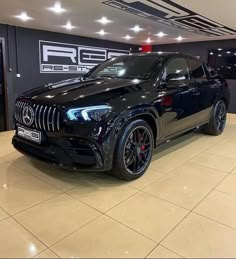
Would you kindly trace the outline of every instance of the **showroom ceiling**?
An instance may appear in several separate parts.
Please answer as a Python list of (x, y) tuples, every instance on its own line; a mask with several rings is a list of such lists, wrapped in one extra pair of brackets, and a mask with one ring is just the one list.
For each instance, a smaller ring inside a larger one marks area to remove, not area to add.
[(182, 41), (197, 41), (221, 39), (229, 39), (236, 38), (235, 12), (236, 4), (236, 0), (227, 0), (225, 5), (222, 0), (174, 0), (72, 0), (63, 0), (59, 1), (47, 0), (1, 0), (0, 5), (0, 23), (15, 25), (32, 28), (72, 34), (121, 42), (127, 42), (139, 45), (146, 44), (161, 44)]

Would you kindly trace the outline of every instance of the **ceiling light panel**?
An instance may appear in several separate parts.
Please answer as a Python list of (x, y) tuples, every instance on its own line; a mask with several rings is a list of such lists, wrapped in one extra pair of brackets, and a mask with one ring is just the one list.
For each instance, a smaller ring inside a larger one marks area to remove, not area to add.
[(131, 35), (127, 35), (123, 37), (124, 39), (129, 40), (135, 38), (130, 36)]
[(167, 34), (164, 33), (164, 32), (160, 32), (154, 35), (159, 36), (157, 37), (161, 38), (167, 35)]
[(184, 39), (182, 36), (179, 36), (175, 39), (180, 42), (181, 41)]
[(34, 19), (32, 17), (28, 16), (29, 15), (25, 12), (23, 12), (20, 14), (15, 16), (15, 18), (17, 18), (23, 21), (28, 21)]
[(100, 23), (104, 25), (111, 23), (113, 22), (106, 17), (104, 15), (103, 17), (97, 20), (95, 20), (99, 23)]
[(62, 14), (60, 13), (66, 12), (66, 9), (62, 8), (61, 3), (59, 2), (55, 2), (54, 6), (48, 8), (48, 10), (49, 10), (57, 14)]
[(136, 25), (133, 27), (129, 29), (133, 31), (136, 33), (137, 33), (144, 30), (144, 29), (139, 26), (140, 25)]
[(72, 25), (71, 21), (67, 21), (66, 25), (63, 25), (62, 27), (68, 30), (71, 30), (76, 28), (76, 27)]
[(104, 31), (105, 30), (101, 30), (95, 33), (98, 34), (102, 36), (103, 36), (109, 33)]

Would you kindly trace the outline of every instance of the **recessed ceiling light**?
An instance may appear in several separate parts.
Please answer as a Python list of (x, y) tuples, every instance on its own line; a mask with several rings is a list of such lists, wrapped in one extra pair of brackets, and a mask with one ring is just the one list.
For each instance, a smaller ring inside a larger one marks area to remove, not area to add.
[(16, 15), (15, 17), (22, 20), (22, 21), (26, 21), (34, 19), (32, 17), (28, 16), (26, 12), (22, 12), (20, 15)]
[(150, 39), (152, 38), (148, 37), (144, 42), (148, 43), (148, 44), (152, 42), (154, 41)]
[(136, 25), (133, 27), (129, 29), (137, 33), (144, 30), (144, 29), (139, 26), (140, 25)]
[(164, 32), (160, 32), (156, 34), (155, 35), (161, 38), (167, 35), (167, 34), (164, 33)]
[(133, 39), (134, 38), (129, 35), (124, 36), (126, 37), (122, 37), (127, 40)]
[(76, 28), (76, 27), (72, 25), (71, 21), (67, 21), (66, 25), (61, 26), (68, 30), (72, 30), (72, 29)]
[(107, 34), (109, 33), (104, 31), (105, 30), (101, 30), (97, 32), (96, 33), (102, 36), (106, 35)]
[(220, 54), (218, 54), (218, 57), (222, 57), (222, 55)]
[(231, 51), (228, 51), (225, 53), (230, 54), (231, 54)]
[(218, 48), (218, 51), (222, 51), (222, 48)]
[(181, 36), (179, 36), (175, 39), (178, 41), (182, 41), (184, 38)]
[(103, 17), (97, 20), (96, 21), (104, 25), (105, 25), (112, 22), (111, 20), (107, 19), (107, 17), (104, 17), (103, 15)]
[(210, 55), (214, 55), (214, 53), (212, 52), (210, 52)]
[(48, 10), (49, 10), (55, 13), (60, 14), (64, 12), (65, 12), (67, 11), (63, 8), (62, 7), (60, 2), (55, 2), (54, 6), (48, 8)]

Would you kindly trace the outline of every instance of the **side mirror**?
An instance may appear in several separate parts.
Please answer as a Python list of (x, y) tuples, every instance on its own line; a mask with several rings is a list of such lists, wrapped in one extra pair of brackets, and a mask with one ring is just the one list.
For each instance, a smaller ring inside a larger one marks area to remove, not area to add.
[(168, 75), (166, 79), (166, 83), (169, 84), (167, 83), (171, 84), (175, 84), (179, 82), (180, 81), (186, 80), (186, 79), (185, 75), (184, 75), (180, 73), (172, 73)]

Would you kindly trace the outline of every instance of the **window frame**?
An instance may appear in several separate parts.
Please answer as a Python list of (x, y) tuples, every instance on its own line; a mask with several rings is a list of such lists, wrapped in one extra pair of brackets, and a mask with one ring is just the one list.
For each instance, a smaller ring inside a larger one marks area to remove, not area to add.
[[(207, 78), (208, 78), (205, 70), (204, 63), (202, 60), (194, 58), (195, 57), (186, 57), (188, 63), (190, 74), (190, 78), (193, 80), (198, 81), (207, 80)], [(198, 78), (194, 78), (193, 76), (193, 72), (191, 66), (191, 65), (190, 61), (193, 60), (200, 63), (205, 76), (205, 77)]]
[(189, 65), (187, 61), (185, 56), (176, 56), (172, 57), (166, 60), (166, 62), (164, 62), (163, 67), (160, 73), (159, 82), (162, 88), (162, 86), (167, 83), (165, 82), (167, 81), (163, 80), (163, 76), (165, 71), (165, 69), (168, 65), (171, 62), (176, 59), (183, 59), (185, 62), (188, 74), (188, 78), (184, 80), (181, 80), (181, 82), (189, 81), (191, 78), (190, 70)]

